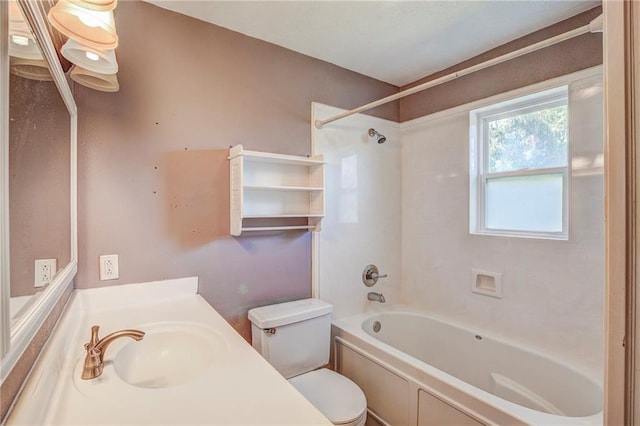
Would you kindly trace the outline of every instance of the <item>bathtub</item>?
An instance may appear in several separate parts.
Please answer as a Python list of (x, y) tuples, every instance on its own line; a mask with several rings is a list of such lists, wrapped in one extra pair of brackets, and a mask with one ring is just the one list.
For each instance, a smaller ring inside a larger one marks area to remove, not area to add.
[(333, 349), (333, 362), (336, 370), (354, 381), (364, 390), (368, 402), (369, 424), (401, 426), (406, 425), (602, 425), (603, 392), (601, 384), (568, 366), (537, 352), (490, 337), (477, 330), (466, 329), (420, 312), (395, 307), (390, 310), (335, 320), (332, 327)]

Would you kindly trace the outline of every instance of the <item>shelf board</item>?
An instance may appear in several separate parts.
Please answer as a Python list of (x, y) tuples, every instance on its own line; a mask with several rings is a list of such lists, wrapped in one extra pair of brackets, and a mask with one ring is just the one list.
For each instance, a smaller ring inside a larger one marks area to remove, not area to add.
[(244, 227), (240, 230), (243, 232), (268, 231), (276, 231), (299, 230), (311, 230), (316, 228), (316, 226), (308, 225), (293, 225), (291, 226), (284, 226), (262, 227)]
[(300, 213), (298, 214), (254, 214), (242, 215), (242, 219), (266, 219), (287, 218), (319, 218), (325, 216), (322, 214)]
[(317, 187), (295, 186), (287, 186), (265, 185), (244, 185), (244, 189), (248, 190), (269, 191), (281, 191), (300, 192), (304, 192), (306, 191), (310, 192), (317, 191), (323, 191), (323, 187)]
[(244, 149), (239, 153), (229, 156), (228, 159), (232, 159), (236, 157), (241, 156), (246, 159), (244, 160), (286, 164), (307, 166), (322, 165), (326, 163), (321, 160), (317, 160), (305, 157), (289, 155), (269, 153), (245, 150)]

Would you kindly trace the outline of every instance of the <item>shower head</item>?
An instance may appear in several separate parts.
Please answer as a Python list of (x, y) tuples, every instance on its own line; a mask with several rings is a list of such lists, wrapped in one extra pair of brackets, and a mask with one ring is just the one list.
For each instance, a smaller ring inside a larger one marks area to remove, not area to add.
[(381, 144), (385, 142), (386, 141), (386, 137), (375, 130), (376, 129), (370, 128), (368, 131), (369, 136), (373, 137), (374, 135), (375, 137), (376, 135), (378, 144)]

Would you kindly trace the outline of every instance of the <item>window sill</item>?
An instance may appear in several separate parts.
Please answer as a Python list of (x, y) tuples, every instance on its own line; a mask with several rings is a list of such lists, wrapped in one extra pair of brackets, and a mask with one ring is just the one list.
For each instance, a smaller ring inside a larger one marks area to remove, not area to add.
[(470, 231), (469, 234), (472, 235), (499, 237), (515, 238), (534, 239), (545, 240), (568, 241), (569, 239), (568, 234), (564, 233), (541, 233), (510, 231), (488, 230), (484, 230), (482, 231)]

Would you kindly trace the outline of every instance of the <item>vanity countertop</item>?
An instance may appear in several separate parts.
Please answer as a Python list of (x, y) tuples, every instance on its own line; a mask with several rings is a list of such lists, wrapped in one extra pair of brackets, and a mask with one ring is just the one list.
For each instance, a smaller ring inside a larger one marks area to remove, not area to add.
[[(204, 425), (331, 425), (329, 421), (250, 346), (201, 296), (197, 295), (197, 277), (176, 280), (76, 291), (29, 378), (6, 424), (11, 425), (29, 424), (76, 425), (108, 424), (117, 425), (199, 424)], [(167, 323), (211, 327), (226, 343), (225, 355), (218, 358), (196, 378), (185, 383), (169, 387), (149, 388), (133, 386), (122, 380), (116, 372), (113, 360), (132, 340), (125, 338), (115, 340), (106, 351), (103, 375), (93, 380), (80, 380), (85, 351), (83, 346), (89, 339), (91, 325), (100, 325), (100, 337), (121, 329), (141, 329)], [(46, 383), (56, 383), (53, 392), (46, 391)]]

